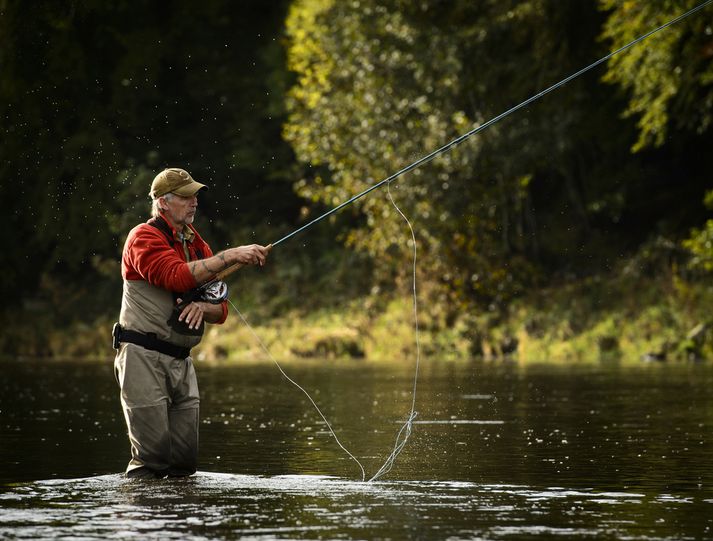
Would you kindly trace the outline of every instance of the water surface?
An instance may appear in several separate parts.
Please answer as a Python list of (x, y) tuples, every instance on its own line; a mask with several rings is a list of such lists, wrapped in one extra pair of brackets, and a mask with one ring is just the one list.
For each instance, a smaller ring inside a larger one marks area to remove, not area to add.
[[(120, 476), (128, 457), (128, 445), (110, 364), (7, 361), (2, 363), (4, 376), (0, 385), (0, 537), (41, 539), (121, 537), (195, 539), (401, 539), (405, 538), (460, 539), (586, 538), (609, 539), (713, 539), (713, 445), (709, 436), (713, 420), (713, 367), (706, 365), (675, 364), (574, 366), (426, 362), (423, 366), (417, 394), (418, 415), (411, 438), (390, 474), (378, 483), (362, 483), (358, 466), (335, 444), (309, 403), (272, 365), (198, 366), (202, 394), (201, 471), (189, 480), (127, 481)], [(285, 369), (312, 394), (349, 450), (361, 460), (370, 475), (378, 469), (391, 450), (395, 434), (409, 410), (412, 369), (410, 363), (383, 365), (355, 362), (285, 363)]]

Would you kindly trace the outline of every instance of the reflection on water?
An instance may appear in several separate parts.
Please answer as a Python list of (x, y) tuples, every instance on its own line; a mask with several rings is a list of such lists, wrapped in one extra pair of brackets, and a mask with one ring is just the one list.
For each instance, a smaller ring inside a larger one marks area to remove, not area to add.
[[(608, 366), (531, 366), (467, 363), (426, 363), (419, 383), (418, 418), (412, 437), (386, 480), (363, 484), (353, 462), (337, 447), (306, 400), (269, 365), (198, 368), (202, 391), (201, 473), (186, 480), (130, 481), (119, 475), (128, 458), (128, 446), (110, 364), (32, 363), (4, 362), (0, 396), (0, 538), (105, 538), (109, 536), (172, 539), (381, 538), (520, 539), (529, 537), (663, 539), (713, 538), (713, 445), (709, 436), (713, 418), (713, 367), (704, 365)], [(345, 444), (372, 473), (381, 465), (410, 406), (411, 366), (359, 363), (289, 364), (285, 369), (312, 394)]]

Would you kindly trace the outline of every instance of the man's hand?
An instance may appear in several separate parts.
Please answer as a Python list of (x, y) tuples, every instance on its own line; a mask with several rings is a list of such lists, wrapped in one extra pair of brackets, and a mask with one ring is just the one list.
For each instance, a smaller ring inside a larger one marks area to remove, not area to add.
[[(205, 313), (208, 308), (208, 303), (195, 301), (188, 304), (181, 312), (178, 318), (179, 321), (184, 321), (190, 329), (198, 329), (203, 321)], [(177, 299), (177, 304), (181, 304), (182, 299)]]
[(244, 265), (257, 265), (262, 266), (264, 265), (268, 254), (272, 246), (263, 246), (254, 244), (231, 248), (231, 255), (237, 263)]

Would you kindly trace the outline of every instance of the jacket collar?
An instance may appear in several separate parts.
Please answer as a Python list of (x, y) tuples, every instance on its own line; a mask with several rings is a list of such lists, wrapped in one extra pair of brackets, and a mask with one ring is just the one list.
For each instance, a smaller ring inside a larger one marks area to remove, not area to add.
[(190, 243), (192, 243), (196, 235), (195, 231), (191, 225), (186, 225), (182, 232), (177, 231), (173, 226), (171, 222), (165, 217), (164, 213), (160, 212), (160, 218), (167, 224), (171, 231), (174, 239), (175, 240), (182, 243), (184, 240)]

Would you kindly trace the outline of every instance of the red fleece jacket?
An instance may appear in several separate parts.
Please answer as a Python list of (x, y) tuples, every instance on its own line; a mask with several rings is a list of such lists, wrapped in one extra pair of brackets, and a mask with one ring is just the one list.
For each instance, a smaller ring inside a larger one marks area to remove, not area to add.
[[(163, 232), (147, 223), (143, 223), (133, 228), (130, 232), (125, 243), (122, 256), (122, 276), (124, 280), (144, 280), (155, 286), (174, 292), (180, 293), (195, 288), (197, 284), (188, 267), (182, 244), (178, 239), (174, 229), (174, 244), (170, 245), (167, 237)], [(204, 259), (213, 255), (209, 246), (200, 236), (193, 227), (189, 226), (196, 235), (191, 242), (186, 243), (190, 256), (190, 260), (199, 259), (199, 252)], [(223, 323), (227, 317), (227, 302), (222, 302), (223, 317), (217, 323)]]

